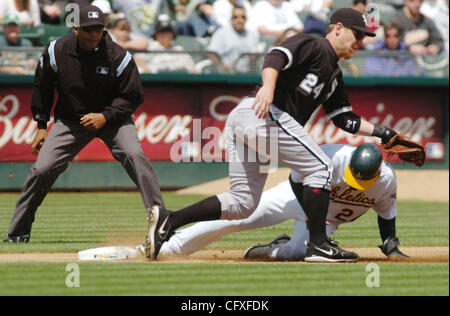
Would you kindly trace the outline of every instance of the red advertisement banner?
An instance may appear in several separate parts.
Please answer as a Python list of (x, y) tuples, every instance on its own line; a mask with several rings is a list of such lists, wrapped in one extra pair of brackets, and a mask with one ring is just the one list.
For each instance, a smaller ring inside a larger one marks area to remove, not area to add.
[[(241, 99), (251, 93), (253, 86), (247, 85), (237, 86), (178, 84), (164, 84), (144, 83), (145, 100), (134, 115), (137, 130), (144, 151), (152, 161), (224, 161), (226, 153), (223, 149), (222, 134), (228, 114)], [(355, 112), (372, 122), (388, 126), (426, 145), (428, 157), (427, 161), (445, 161), (444, 98), (442, 90), (433, 88), (379, 87), (374, 88), (350, 87), (347, 91)], [(12, 162), (35, 161), (36, 157), (31, 154), (31, 143), (36, 130), (36, 125), (32, 118), (30, 104), (32, 89), (30, 85), (0, 86), (0, 162)], [(351, 135), (337, 128), (333, 124), (324, 114), (323, 110), (318, 110), (305, 127), (318, 143), (345, 143), (357, 145), (363, 142), (379, 142), (376, 138)], [(99, 139), (95, 139), (78, 154), (75, 161), (107, 161), (114, 160), (107, 147)]]

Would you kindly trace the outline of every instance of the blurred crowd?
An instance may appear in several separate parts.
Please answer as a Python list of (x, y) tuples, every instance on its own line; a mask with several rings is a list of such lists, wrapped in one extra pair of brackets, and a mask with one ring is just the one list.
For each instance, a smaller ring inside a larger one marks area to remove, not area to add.
[[(403, 76), (418, 75), (418, 69), (412, 57), (438, 56), (448, 60), (449, 42), (449, 25), (448, 0), (380, 0), (376, 1), (354, 0), (118, 0), (0, 0), (0, 21), (2, 28), (0, 35), (0, 50), (11, 47), (46, 46), (43, 42), (33, 43), (33, 30), (56, 28), (66, 29), (69, 13), (66, 9), (69, 4), (75, 3), (81, 6), (90, 3), (100, 8), (105, 14), (107, 30), (112, 38), (125, 49), (135, 52), (135, 58), (141, 73), (157, 73), (167, 71), (177, 71), (200, 73), (213, 68), (225, 72), (249, 72), (260, 57), (271, 48), (289, 37), (303, 32), (317, 36), (326, 36), (328, 18), (336, 9), (350, 6), (366, 15), (369, 29), (378, 35), (374, 38), (366, 38), (362, 51), (366, 53), (365, 65), (358, 65), (368, 75), (379, 76)], [(18, 66), (0, 64), (0, 72), (17, 74), (22, 72), (20, 67), (34, 67), (32, 61), (28, 60)]]

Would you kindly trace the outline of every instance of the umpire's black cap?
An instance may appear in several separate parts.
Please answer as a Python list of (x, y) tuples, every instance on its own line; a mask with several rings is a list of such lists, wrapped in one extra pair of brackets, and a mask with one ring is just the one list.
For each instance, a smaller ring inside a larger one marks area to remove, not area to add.
[(345, 27), (353, 29), (353, 30), (361, 32), (370, 37), (374, 37), (377, 35), (367, 29), (367, 17), (358, 11), (351, 8), (341, 8), (332, 14), (330, 20), (330, 24), (337, 24), (338, 22), (342, 23)]
[(102, 10), (95, 6), (89, 5), (87, 5), (80, 8), (80, 18), (79, 16), (80, 23), (79, 27), (84, 27), (101, 25), (105, 26), (105, 19)]

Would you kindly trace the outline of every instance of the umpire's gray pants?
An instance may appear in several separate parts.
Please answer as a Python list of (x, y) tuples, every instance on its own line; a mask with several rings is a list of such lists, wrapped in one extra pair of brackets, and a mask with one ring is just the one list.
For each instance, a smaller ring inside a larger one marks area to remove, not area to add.
[(154, 205), (164, 206), (156, 175), (148, 159), (141, 148), (134, 123), (131, 119), (119, 125), (107, 125), (101, 130), (97, 132), (90, 132), (78, 123), (58, 120), (53, 125), (39, 153), (37, 160), (31, 169), (16, 206), (8, 233), (12, 235), (22, 235), (30, 233), (37, 209), (58, 177), (67, 167), (74, 158), (88, 143), (96, 137), (100, 138), (109, 148), (114, 158), (118, 160), (126, 170), (130, 177), (140, 190), (144, 205), (147, 210)]
[(217, 195), (221, 203), (222, 214), (221, 218), (231, 220), (245, 218), (251, 215), (258, 205), (266, 181), (269, 162), (273, 164), (281, 163), (301, 174), (304, 180), (303, 185), (315, 188), (323, 188), (329, 190), (331, 175), (331, 161), (299, 123), (288, 114), (272, 105), (269, 116), (265, 119), (259, 119), (255, 114), (255, 110), (251, 108), (255, 98), (246, 98), (231, 112), (227, 120), (225, 132), (226, 144), (228, 148), (229, 160), (230, 192)]

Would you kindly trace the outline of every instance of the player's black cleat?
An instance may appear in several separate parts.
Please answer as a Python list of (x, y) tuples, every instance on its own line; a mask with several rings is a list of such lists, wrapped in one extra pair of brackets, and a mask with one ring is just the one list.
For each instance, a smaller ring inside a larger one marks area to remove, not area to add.
[(28, 243), (30, 239), (30, 235), (28, 234), (17, 236), (13, 236), (8, 234), (4, 239), (3, 242), (8, 243)]
[(307, 262), (330, 262), (328, 263), (337, 262), (356, 262), (359, 258), (358, 254), (341, 249), (336, 243), (330, 239), (327, 239), (324, 243), (319, 246), (317, 246), (310, 242), (308, 243), (306, 255), (304, 260)]
[(148, 222), (149, 220), (149, 228), (145, 243), (145, 254), (148, 259), (152, 260), (156, 260), (163, 243), (166, 241), (168, 241), (173, 234), (174, 230), (168, 222), (171, 211), (166, 210), (157, 206), (153, 206), (149, 213)]
[(269, 260), (275, 260), (275, 258), (271, 257), (271, 254), (274, 249), (282, 244), (287, 243), (291, 238), (287, 234), (282, 234), (277, 236), (273, 241), (267, 244), (258, 244), (247, 249), (244, 254), (244, 258), (252, 260), (252, 259)]

